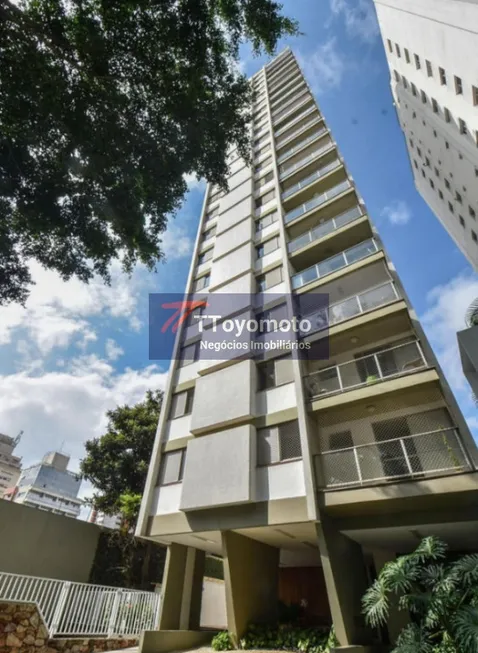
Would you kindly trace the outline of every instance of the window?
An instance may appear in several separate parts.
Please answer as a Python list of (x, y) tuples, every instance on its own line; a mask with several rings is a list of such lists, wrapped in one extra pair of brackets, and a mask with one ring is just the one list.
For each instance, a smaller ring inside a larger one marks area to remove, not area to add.
[(211, 204), (224, 195), (224, 193), (222, 190), (218, 190), (220, 191), (217, 191), (212, 194), (211, 195), (209, 199), (209, 204)]
[(452, 204), (450, 203), (452, 202), (448, 202), (448, 206), (449, 210), (453, 215), (454, 212), (454, 208)]
[(269, 141), (265, 146), (255, 152), (255, 157), (258, 158), (264, 154), (268, 151), (269, 151), (271, 147), (271, 143)]
[(456, 190), (455, 197), (456, 201), (461, 204), (463, 203), (461, 194), (457, 191)]
[(257, 277), (257, 292), (263, 292), (268, 289), (277, 285), (283, 280), (282, 274), (282, 266), (277, 267), (264, 274)]
[(271, 465), (277, 463), (302, 457), (298, 419), (292, 421), (283, 423), (273, 427), (262, 428), (257, 430), (257, 466)]
[(478, 179), (478, 168), (475, 167), (475, 177), (477, 177)]
[[(408, 87), (408, 83), (406, 78), (402, 74), (402, 83), (405, 89), (409, 88)], [(405, 106), (408, 108), (408, 105)]]
[(478, 240), (477, 235), (475, 231), (471, 230), (472, 239), (474, 242), (478, 242)]
[(387, 39), (387, 42), (390, 53), (393, 53), (393, 49), (391, 40), (389, 39)]
[(257, 165), (255, 166), (254, 171), (256, 173), (260, 172), (260, 171), (272, 163), (272, 156), (269, 156)]
[(440, 191), (439, 189), (438, 194), (441, 200), (442, 199), (443, 201), (444, 197), (443, 194), (441, 190)]
[(199, 266), (212, 259), (213, 253), (213, 248), (209, 249), (198, 256), (197, 265)]
[(461, 216), (459, 216), (459, 220), (462, 227), (464, 228), (466, 227), (464, 218)]
[(459, 126), (460, 134), (465, 135), (469, 132), (468, 131), (466, 123), (463, 119), (460, 118), (458, 121), (459, 122)]
[(449, 143), (450, 142), (446, 141), (445, 142), (446, 149), (449, 149)]
[(445, 186), (449, 191), (450, 189), (450, 184), (448, 180), (448, 179), (445, 178), (444, 183), (445, 181)]
[(204, 313), (205, 309), (205, 304), (201, 304), (192, 310), (189, 314), (187, 320), (187, 326), (193, 326), (198, 324), (198, 318)]
[(416, 87), (414, 83), (411, 83), (411, 87), (412, 93), (415, 97), (417, 95), (417, 91)]
[(414, 159), (414, 164), (416, 169), (418, 170), (419, 168), (417, 161)]
[(469, 215), (474, 219), (476, 219), (476, 213), (472, 206), (470, 206), (468, 207), (469, 211)]
[(417, 148), (417, 152), (420, 158), (422, 157), (422, 153), (420, 148), (418, 146)]
[(433, 75), (433, 71), (431, 63), (429, 60), (426, 60), (426, 68), (428, 77), (432, 77)]
[(395, 48), (397, 56), (400, 57), (401, 57), (401, 53), (400, 48), (398, 44), (395, 44)]
[(210, 283), (210, 276), (211, 275), (207, 274), (197, 279), (193, 284), (193, 292), (197, 292), (202, 290), (208, 287)]
[(430, 177), (429, 182), (432, 189), (434, 189), (435, 188), (433, 180)]
[(202, 242), (206, 241), (215, 236), (216, 232), (216, 226), (214, 226), (204, 232), (202, 236)]
[(206, 214), (205, 219), (206, 223), (209, 220), (213, 219), (215, 217), (219, 214), (219, 206), (216, 206), (213, 210)]
[(472, 95), (474, 107), (478, 105), (478, 87), (474, 86), (472, 86)]
[(440, 82), (442, 85), (446, 85), (447, 84), (446, 73), (444, 69), (440, 67), (439, 68), (439, 74)]
[(275, 236), (256, 247), (257, 258), (261, 258), (271, 253), (279, 248), (279, 237)]
[(451, 121), (451, 116), (450, 112), (448, 108), (444, 107), (444, 113), (445, 121), (448, 123), (452, 122)]
[(413, 114), (412, 114), (414, 119), (416, 119), (416, 113), (414, 110)]
[[(431, 99), (433, 111), (435, 113), (439, 113), (439, 107), (437, 101), (433, 98)], [(434, 134), (436, 138), (436, 132), (434, 129)]]
[(425, 165), (429, 167), (430, 167), (430, 161), (428, 157), (425, 157)]
[(394, 71), (394, 76), (396, 81), (398, 82), (400, 81), (400, 77), (399, 73), (395, 70)]
[(292, 357), (289, 355), (278, 358), (257, 364), (258, 378), (258, 391), (262, 391), (268, 389), (292, 382), (293, 378)]
[(178, 393), (172, 395), (171, 406), (170, 410), (169, 419), (175, 419), (187, 415), (191, 413), (192, 409), (194, 394), (194, 387), (186, 391)]
[(269, 133), (266, 134), (255, 140), (254, 140), (253, 144), (254, 148), (260, 147), (261, 145), (267, 141), (269, 137)]
[(412, 150), (414, 147), (414, 143), (413, 139), (409, 138), (409, 143)]
[(422, 169), (421, 168), (422, 177), (425, 178), (426, 178), (426, 175), (424, 170)]
[(161, 460), (158, 481), (158, 485), (163, 486), (182, 481), (183, 477), (186, 448), (174, 451), (163, 453)]
[(273, 189), (263, 195), (255, 200), (255, 207), (258, 208), (266, 204), (271, 201), (275, 198), (275, 189)]
[(200, 341), (182, 347), (180, 351), (179, 360), (179, 367), (183, 367), (193, 363), (199, 359), (199, 353)]
[(275, 211), (265, 216), (256, 222), (256, 233), (261, 231), (275, 222), (278, 221), (278, 215), (277, 211)]
[(421, 94), (421, 99), (423, 103), (426, 103), (427, 101), (427, 96), (426, 94), (422, 89)]
[(463, 93), (463, 87), (461, 78), (455, 75), (454, 77), (455, 91), (457, 95), (462, 95)]
[(421, 67), (420, 59), (418, 55), (416, 54), (414, 54), (414, 58), (416, 69), (420, 69)]
[(433, 130), (433, 134), (435, 138), (437, 138), (437, 134), (436, 130)]
[(271, 171), (257, 181), (255, 183), (255, 190), (257, 190), (268, 183), (273, 180), (273, 176), (274, 176), (272, 171)]
[(407, 63), (410, 63), (410, 57), (409, 52), (407, 48), (404, 49), (405, 58)]

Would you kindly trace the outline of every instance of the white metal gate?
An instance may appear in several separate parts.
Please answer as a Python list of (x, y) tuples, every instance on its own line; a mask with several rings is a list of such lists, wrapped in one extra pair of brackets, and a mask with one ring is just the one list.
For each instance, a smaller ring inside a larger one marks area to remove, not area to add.
[(0, 600), (36, 602), (48, 628), (50, 636), (58, 635), (65, 636), (130, 636), (139, 635), (143, 630), (156, 630), (159, 616), (160, 595), (156, 593), (102, 586), (0, 572)]

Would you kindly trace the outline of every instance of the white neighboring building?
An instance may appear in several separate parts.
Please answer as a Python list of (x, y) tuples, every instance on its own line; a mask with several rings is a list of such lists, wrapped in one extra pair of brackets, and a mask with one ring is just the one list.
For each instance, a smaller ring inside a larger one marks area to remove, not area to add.
[(0, 433), (0, 498), (2, 498), (6, 490), (15, 486), (21, 473), (21, 458), (12, 454), (19, 441), (19, 435), (16, 439)]
[(391, 83), (401, 127), (404, 132), (417, 189), (474, 268), (478, 271), (478, 0), (374, 0), (391, 75)]
[(67, 469), (70, 458), (66, 455), (58, 452), (50, 452), (43, 457), (42, 462), (23, 470), (17, 484), (17, 491), (12, 500), (17, 503), (22, 503), (46, 511), (78, 518), (83, 501), (77, 497), (82, 482), (80, 477)]

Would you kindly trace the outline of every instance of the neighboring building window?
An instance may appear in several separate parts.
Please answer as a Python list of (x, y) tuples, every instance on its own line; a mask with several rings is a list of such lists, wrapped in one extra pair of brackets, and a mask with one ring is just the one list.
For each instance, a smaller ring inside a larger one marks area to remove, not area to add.
[(409, 52), (407, 48), (404, 49), (405, 58), (407, 63), (410, 63), (410, 57)]
[(433, 76), (433, 72), (431, 62), (428, 60), (426, 60), (426, 68), (428, 77), (432, 77)]
[(260, 146), (268, 140), (269, 136), (269, 134), (268, 133), (255, 140), (253, 144), (254, 148), (260, 147)]
[(198, 306), (189, 313), (187, 320), (187, 326), (191, 326), (199, 324), (198, 323), (198, 319), (205, 311), (205, 304)]
[(445, 121), (448, 123), (452, 122), (451, 121), (451, 114), (448, 108), (445, 107), (444, 109), (444, 113)]
[(421, 168), (422, 177), (425, 178), (426, 178), (426, 175), (424, 170), (422, 169)]
[(435, 138), (437, 138), (437, 134), (436, 130), (433, 130), (433, 134)]
[(449, 210), (453, 215), (454, 212), (454, 208), (452, 204), (450, 203), (452, 202), (448, 202), (448, 206)]
[[(432, 102), (432, 106), (434, 113), (439, 113), (439, 107), (437, 102), (433, 97), (431, 101)], [(434, 129), (434, 134), (436, 138), (436, 132)]]
[(158, 485), (161, 486), (179, 482), (183, 480), (184, 466), (185, 460), (186, 448), (164, 453), (161, 458), (158, 481)]
[(299, 426), (298, 419), (275, 426), (257, 429), (257, 466), (263, 466), (270, 465), (289, 460), (297, 459), (302, 457)]
[(394, 71), (394, 76), (396, 81), (398, 82), (400, 81), (400, 77), (399, 73), (395, 70)]
[(211, 248), (199, 255), (198, 258), (197, 262), (198, 266), (203, 264), (209, 260), (212, 259), (214, 250), (215, 249)]
[(415, 97), (417, 94), (417, 89), (414, 83), (411, 83), (411, 87), (412, 93)]
[(272, 158), (273, 157), (269, 156), (256, 166), (254, 170), (256, 174), (266, 167), (271, 164), (272, 160)]
[(455, 75), (454, 78), (455, 87), (455, 91), (457, 95), (462, 95), (463, 93), (463, 87), (461, 78)]
[(401, 56), (400, 48), (398, 44), (395, 44), (396, 53), (398, 57), (402, 57)]
[(293, 378), (292, 357), (289, 355), (283, 357), (277, 358), (257, 364), (258, 378), (258, 391), (262, 391), (292, 382)]
[(417, 152), (421, 159), (422, 156), (422, 153), (420, 148), (418, 146), (417, 148)]
[[(408, 87), (408, 83), (406, 78), (402, 74), (402, 83), (405, 89), (409, 88)], [(408, 108), (408, 105), (405, 106)]]
[(430, 177), (429, 182), (432, 189), (434, 189), (435, 188), (433, 180)]
[(208, 274), (201, 277), (194, 282), (193, 287), (193, 292), (197, 292), (202, 290), (208, 287), (210, 283), (210, 275)]
[(445, 142), (446, 149), (449, 149), (449, 143), (450, 142), (446, 141)]
[(460, 118), (459, 121), (459, 128), (460, 132), (462, 135), (466, 135), (468, 132), (467, 126), (465, 121), (464, 120)]
[(475, 168), (475, 177), (477, 177), (478, 179), (478, 168)]
[(426, 166), (430, 167), (428, 166), (430, 166), (430, 161), (428, 157), (425, 157), (425, 162)]
[(426, 103), (427, 101), (427, 96), (426, 94), (422, 89), (421, 94), (421, 99), (423, 103)]
[(461, 195), (457, 190), (455, 196), (456, 201), (462, 204), (462, 197)]
[(199, 353), (200, 341), (181, 347), (180, 354), (178, 363), (179, 367), (184, 367), (191, 364), (199, 359)]
[(393, 53), (393, 49), (391, 40), (389, 39), (387, 39), (387, 42), (390, 53)]
[(470, 206), (468, 207), (469, 211), (469, 215), (474, 219), (476, 219), (476, 213), (472, 206)]
[(445, 186), (449, 191), (450, 189), (450, 184), (448, 180), (448, 179), (444, 178)]
[(255, 152), (255, 157), (258, 158), (264, 154), (268, 151), (269, 151), (271, 147), (271, 143), (269, 142), (263, 147)]
[(440, 82), (442, 85), (446, 85), (447, 84), (446, 73), (444, 69), (440, 67), (439, 68), (439, 74)]
[(472, 95), (474, 107), (478, 105), (478, 87), (474, 86), (472, 86)]
[(438, 191), (438, 192), (440, 199), (442, 199), (443, 201), (444, 197), (443, 194), (441, 190)]
[(282, 273), (282, 266), (280, 266), (264, 274), (257, 277), (257, 292), (263, 292), (279, 284), (283, 280)]
[(461, 216), (458, 218), (460, 219), (460, 223), (463, 228), (465, 228), (465, 221), (463, 217)]
[(472, 230), (471, 231), (472, 239), (474, 242), (478, 242), (477, 234)]
[(261, 231), (275, 222), (278, 221), (278, 213), (279, 212), (275, 211), (271, 213), (256, 221), (256, 233)]
[(420, 69), (421, 67), (420, 59), (418, 55), (416, 54), (414, 54), (415, 65), (417, 69)]
[(202, 242), (206, 241), (215, 236), (216, 232), (216, 226), (214, 226), (204, 232), (202, 236)]
[(412, 138), (409, 138), (409, 142), (411, 149), (414, 149), (414, 142)]
[(272, 181), (274, 176), (272, 171), (271, 171), (257, 181), (255, 183), (255, 190), (257, 190), (271, 181)]
[(271, 253), (279, 248), (279, 237), (275, 236), (261, 244), (256, 247), (257, 257), (259, 259)]
[(177, 393), (172, 395), (171, 406), (170, 410), (169, 419), (175, 419), (189, 414), (192, 412), (192, 408), (194, 396), (194, 387), (183, 392)]
[(255, 200), (255, 207), (258, 208), (266, 204), (271, 201), (275, 198), (275, 189), (272, 189), (260, 197)]

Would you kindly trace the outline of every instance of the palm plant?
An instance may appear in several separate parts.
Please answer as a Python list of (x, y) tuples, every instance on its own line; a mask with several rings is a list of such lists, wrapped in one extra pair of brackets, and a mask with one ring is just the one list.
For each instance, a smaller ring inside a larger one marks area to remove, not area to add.
[(400, 633), (392, 653), (478, 653), (478, 554), (466, 555), (455, 561), (448, 561), (446, 555), (447, 546), (434, 536), (423, 539), (415, 551), (386, 564), (373, 584), (367, 591), (362, 600), (364, 614), (369, 625), (376, 627), (386, 623), (390, 608), (390, 601), (397, 596), (399, 609), (409, 611), (412, 622)]

